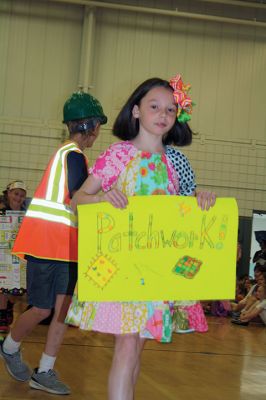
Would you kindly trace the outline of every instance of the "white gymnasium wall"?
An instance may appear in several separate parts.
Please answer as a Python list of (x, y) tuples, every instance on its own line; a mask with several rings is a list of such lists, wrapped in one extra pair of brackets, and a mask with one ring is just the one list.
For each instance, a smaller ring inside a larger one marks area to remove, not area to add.
[[(252, 209), (265, 209), (266, 195), (266, 115), (265, 111), (266, 27), (259, 27), (174, 17), (128, 11), (123, 11), (121, 6), (119, 11), (102, 8), (95, 9), (95, 31), (92, 38), (93, 42), (91, 92), (101, 101), (109, 119), (94, 147), (88, 153), (91, 163), (109, 143), (115, 140), (111, 135), (112, 123), (121, 106), (134, 88), (147, 77), (158, 76), (167, 79), (181, 71), (185, 83), (192, 83), (191, 95), (196, 104), (190, 124), (195, 134), (192, 146), (182, 149), (188, 156), (195, 170), (199, 187), (216, 191), (219, 196), (233, 196), (237, 198), (241, 215), (252, 216)], [(0, 188), (4, 188), (11, 179), (18, 178), (25, 180), (32, 194), (52, 153), (64, 136), (65, 130), (61, 122), (63, 102), (79, 85), (79, 77), (82, 43), (82, 28), (85, 9), (83, 5), (39, 0), (0, 0), (0, 11)], [(176, 9), (208, 15), (213, 14), (235, 18), (255, 18), (266, 22), (266, 8), (231, 7), (220, 4), (205, 3), (198, 0), (160, 1), (114, 1), (108, 2), (164, 9)]]
[(78, 74), (83, 13), (82, 8), (42, 1), (4, 1), (0, 1), (0, 144), (1, 148), (0, 159), (0, 187), (4, 188), (11, 179), (22, 179), (27, 183), (29, 190), (29, 195), (32, 195), (50, 156), (59, 143), (63, 132), (62, 117), (62, 105), (66, 98), (76, 87)]

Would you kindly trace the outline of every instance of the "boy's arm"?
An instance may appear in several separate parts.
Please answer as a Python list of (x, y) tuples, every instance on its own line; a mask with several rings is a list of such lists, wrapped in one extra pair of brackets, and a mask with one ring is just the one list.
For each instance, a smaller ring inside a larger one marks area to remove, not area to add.
[(70, 194), (70, 198), (72, 198), (74, 194), (82, 185), (87, 178), (88, 176), (88, 172), (87, 165), (86, 163), (84, 154), (73, 151), (72, 151), (68, 154), (67, 159), (67, 171), (68, 189)]

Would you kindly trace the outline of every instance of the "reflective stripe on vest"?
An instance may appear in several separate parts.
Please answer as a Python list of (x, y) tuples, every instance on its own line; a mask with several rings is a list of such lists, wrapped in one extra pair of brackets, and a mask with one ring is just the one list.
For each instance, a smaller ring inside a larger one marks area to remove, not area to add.
[(72, 142), (65, 145), (58, 150), (53, 159), (47, 184), (45, 200), (37, 197), (33, 198), (27, 211), (26, 216), (34, 218), (38, 218), (49, 221), (61, 223), (68, 226), (77, 227), (77, 217), (69, 206), (63, 203), (65, 194), (66, 183), (65, 174), (65, 157), (70, 151), (83, 152)]
[(34, 218), (38, 218), (49, 221), (62, 223), (63, 224), (74, 227), (77, 227), (77, 218), (73, 211), (70, 208), (63, 204), (56, 203), (49, 201), (43, 199), (33, 198), (31, 202), (30, 206), (27, 212), (27, 216)]
[(64, 198), (65, 180), (65, 172), (63, 167), (62, 169), (62, 164), (60, 163), (60, 159), (64, 159), (66, 155), (69, 151), (75, 151), (82, 152), (76, 145), (72, 143), (68, 143), (60, 149), (58, 151), (55, 156), (50, 172), (49, 181), (48, 179), (47, 189), (46, 200), (49, 200), (60, 203), (63, 203)]

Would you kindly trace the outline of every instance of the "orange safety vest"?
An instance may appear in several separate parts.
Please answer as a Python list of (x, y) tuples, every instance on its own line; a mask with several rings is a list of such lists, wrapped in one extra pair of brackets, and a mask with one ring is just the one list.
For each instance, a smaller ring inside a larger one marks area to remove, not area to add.
[[(73, 151), (83, 153), (76, 143), (71, 141), (68, 141), (59, 148), (50, 161), (47, 168), (30, 204), (20, 228), (13, 247), (12, 253), (23, 259), (27, 254), (37, 258), (77, 262), (78, 258), (78, 252), (77, 239), (78, 235), (77, 224), (77, 217), (72, 210), (70, 206), (70, 194), (68, 188), (67, 165), (67, 157), (68, 153)], [(87, 167), (88, 161), (84, 154)]]

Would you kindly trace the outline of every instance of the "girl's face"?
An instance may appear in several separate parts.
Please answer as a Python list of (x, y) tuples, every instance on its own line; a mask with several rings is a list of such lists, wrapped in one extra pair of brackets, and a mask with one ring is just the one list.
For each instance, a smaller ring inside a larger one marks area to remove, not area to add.
[(22, 205), (25, 200), (26, 196), (26, 192), (22, 189), (20, 189), (16, 188), (16, 189), (9, 190), (7, 194), (9, 205), (9, 206), (12, 210), (17, 211), (21, 210)]
[(265, 286), (261, 286), (263, 285), (259, 286), (256, 292), (256, 297), (258, 300), (262, 300), (265, 299)]
[(177, 109), (174, 100), (173, 94), (171, 90), (163, 87), (155, 87), (149, 91), (142, 99), (139, 106), (137, 105), (134, 106), (132, 111), (133, 117), (139, 119), (139, 127), (140, 125), (139, 133), (143, 134), (148, 134), (162, 137), (170, 131), (174, 124), (176, 119)]

